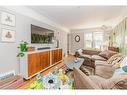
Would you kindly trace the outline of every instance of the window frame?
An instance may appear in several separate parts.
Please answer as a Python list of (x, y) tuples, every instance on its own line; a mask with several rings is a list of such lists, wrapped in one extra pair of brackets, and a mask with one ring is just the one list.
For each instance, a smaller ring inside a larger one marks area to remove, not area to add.
[[(100, 40), (101, 43), (102, 45), (104, 38), (104, 32), (97, 32), (93, 31), (95, 32), (84, 32), (84, 44), (85, 42), (84, 46), (87, 50), (87, 48), (92, 48), (101, 49), (101, 44), (100, 46), (99, 48), (96, 48), (96, 43), (99, 42), (99, 39), (98, 41), (96, 39), (95, 41), (96, 35), (97, 33), (102, 35), (102, 39)], [(92, 34), (92, 41), (90, 40), (86, 40), (86, 34)], [(85, 47), (87, 46), (86, 43), (87, 41), (91, 41), (91, 47)]]

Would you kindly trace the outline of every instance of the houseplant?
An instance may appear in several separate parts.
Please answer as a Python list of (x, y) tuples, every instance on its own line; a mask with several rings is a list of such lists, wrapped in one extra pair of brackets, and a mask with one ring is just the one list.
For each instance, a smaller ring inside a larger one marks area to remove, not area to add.
[(25, 54), (24, 53), (28, 47), (28, 43), (24, 41), (21, 41), (21, 42), (18, 47), (19, 49), (19, 54), (18, 52), (17, 57), (23, 57)]

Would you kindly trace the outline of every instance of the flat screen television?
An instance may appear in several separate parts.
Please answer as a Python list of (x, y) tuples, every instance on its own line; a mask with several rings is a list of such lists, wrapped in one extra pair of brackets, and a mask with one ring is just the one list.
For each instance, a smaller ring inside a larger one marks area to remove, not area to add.
[(52, 30), (47, 29), (42, 27), (36, 26), (31, 24), (31, 43), (38, 44), (51, 44), (52, 42), (52, 40), (54, 36), (54, 31)]

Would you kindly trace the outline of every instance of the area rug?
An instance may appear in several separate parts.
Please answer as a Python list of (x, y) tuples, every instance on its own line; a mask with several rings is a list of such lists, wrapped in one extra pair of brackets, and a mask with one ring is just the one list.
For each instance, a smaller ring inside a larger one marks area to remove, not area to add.
[(51, 72), (50, 72), (47, 74), (43, 76), (40, 76), (39, 78), (39, 75), (37, 80), (37, 77), (35, 81), (34, 81), (30, 84), (28, 89), (73, 89), (73, 83), (72, 78), (70, 74), (70, 73), (67, 72), (68, 73), (65, 73), (66, 71), (66, 66), (64, 65), (55, 70)]

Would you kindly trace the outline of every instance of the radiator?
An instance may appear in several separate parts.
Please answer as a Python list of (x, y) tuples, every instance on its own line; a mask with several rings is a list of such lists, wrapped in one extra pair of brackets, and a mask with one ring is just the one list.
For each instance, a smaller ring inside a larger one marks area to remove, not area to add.
[(0, 80), (2, 80), (10, 77), (15, 75), (15, 71), (14, 70), (4, 73), (0, 73)]

